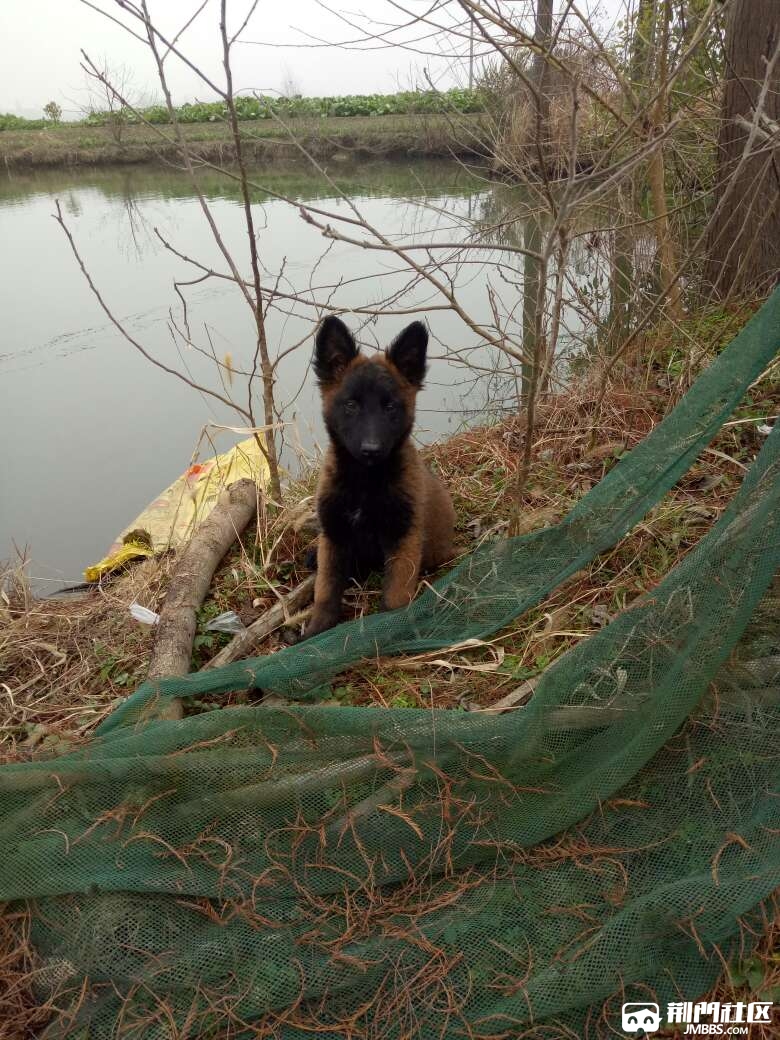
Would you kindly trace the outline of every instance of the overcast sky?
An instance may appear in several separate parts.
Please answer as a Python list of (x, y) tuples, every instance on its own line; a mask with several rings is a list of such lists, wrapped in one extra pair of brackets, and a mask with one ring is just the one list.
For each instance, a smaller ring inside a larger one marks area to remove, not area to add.
[[(392, 92), (422, 83), (426, 67), (438, 86), (447, 87), (465, 78), (466, 63), (437, 53), (452, 47), (442, 33), (420, 45), (430, 53), (424, 56), (398, 46), (356, 50), (304, 46), (309, 36), (332, 42), (355, 38), (358, 34), (316, 0), (261, 0), (242, 38), (262, 42), (261, 46), (246, 44), (235, 47), (233, 62), (235, 90), (288, 91), (291, 85), (305, 95)], [(94, 59), (130, 69), (136, 97), (151, 100), (161, 96), (147, 48), (79, 0), (0, 0), (0, 111), (37, 117), (48, 100), (55, 100), (73, 117), (87, 100), (84, 74), (80, 68), (81, 47)], [(212, 0), (182, 38), (182, 50), (216, 80), (221, 75), (217, 0)], [(431, 6), (428, 1), (408, 0), (396, 6), (389, 0), (355, 0), (338, 8), (350, 21), (371, 18), (378, 32), (405, 19), (398, 6), (421, 12)], [(175, 102), (213, 98), (213, 92), (179, 61), (169, 62), (169, 78)], [(152, 16), (165, 32), (176, 33), (198, 6), (194, 0), (148, 0)], [(581, 0), (581, 9), (600, 7), (605, 26), (615, 19), (627, 0)], [(228, 10), (235, 29), (249, 6), (248, 0), (230, 0)], [(116, 11), (113, 0), (93, 0), (106, 11)], [(529, 0), (519, 0), (512, 6), (521, 11)]]

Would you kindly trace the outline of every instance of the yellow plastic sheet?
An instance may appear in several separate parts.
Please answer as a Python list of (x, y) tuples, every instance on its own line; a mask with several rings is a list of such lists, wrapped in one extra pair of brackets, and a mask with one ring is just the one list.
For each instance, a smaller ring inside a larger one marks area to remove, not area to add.
[(265, 484), (268, 473), (267, 463), (254, 436), (240, 442), (228, 451), (205, 461), (193, 464), (169, 487), (164, 491), (123, 531), (112, 545), (104, 559), (84, 570), (85, 579), (90, 582), (96, 581), (105, 574), (134, 559), (152, 556), (185, 543), (191, 536), (197, 525), (209, 515), (222, 491), (231, 484), (243, 478), (251, 478), (261, 486)]

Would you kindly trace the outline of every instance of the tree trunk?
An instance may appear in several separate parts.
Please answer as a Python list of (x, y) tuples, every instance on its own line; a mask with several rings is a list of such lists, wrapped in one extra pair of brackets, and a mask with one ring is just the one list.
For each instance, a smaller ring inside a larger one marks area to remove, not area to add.
[(775, 135), (773, 149), (764, 135), (757, 135), (743, 161), (743, 155), (751, 134), (747, 124), (753, 123), (757, 106), (762, 105), (763, 115), (776, 123), (780, 116), (780, 0), (734, 0), (729, 12), (726, 30), (726, 54), (721, 126), (718, 145), (717, 202), (710, 227), (707, 277), (716, 294), (722, 297), (766, 291), (776, 282), (780, 273), (780, 146)]
[[(669, 313), (673, 320), (678, 321), (682, 318), (682, 299), (679, 281), (675, 276), (677, 269), (677, 258), (669, 220), (665, 189), (665, 165), (663, 145), (659, 145), (652, 155), (648, 165), (648, 178), (655, 220), (653, 225), (658, 241), (661, 292), (668, 297)], [(660, 127), (662, 117), (652, 119), (654, 127)]]
[(656, 8), (654, 0), (639, 0), (631, 43), (630, 76), (634, 91), (639, 95), (646, 93), (650, 79), (650, 64), (653, 51), (653, 42), (656, 32)]
[[(531, 68), (531, 79), (535, 92), (533, 100), (535, 115), (535, 142), (541, 178), (547, 178), (550, 168), (550, 91), (549, 87), (550, 71), (547, 57), (542, 52), (535, 52)], [(548, 52), (552, 44), (553, 0), (537, 0), (534, 40), (538, 45)]]
[[(540, 329), (543, 325), (543, 315), (546, 287), (542, 288), (540, 280), (541, 263), (534, 257), (526, 255), (524, 259), (523, 290), (523, 351), (521, 401), (528, 408), (531, 394), (535, 392), (535, 383), (541, 359), (541, 342)], [(537, 50), (533, 58), (530, 77), (534, 90), (533, 102), (535, 115), (534, 137), (540, 178), (547, 180), (550, 168), (550, 99), (548, 86), (549, 68), (545, 55)], [(552, 44), (553, 0), (537, 0), (534, 41), (548, 52)], [(541, 214), (533, 213), (526, 218), (524, 232), (526, 249), (539, 253), (542, 247)]]
[[(196, 630), (196, 611), (201, 606), (210, 586), (215, 570), (229, 548), (246, 527), (257, 507), (257, 485), (251, 479), (243, 479), (233, 484), (223, 492), (211, 513), (198, 527), (190, 542), (182, 551), (175, 568), (161, 612), (157, 635), (150, 662), (148, 679), (185, 675), (190, 671), (193, 642)], [(167, 718), (180, 718), (182, 713), (180, 700), (173, 698), (159, 714)]]
[(617, 207), (617, 223), (613, 233), (610, 255), (610, 307), (607, 340), (607, 351), (612, 354), (618, 350), (628, 335), (632, 318), (632, 297), (634, 282), (634, 233), (630, 223), (635, 215), (630, 206), (624, 203), (621, 191), (619, 197), (620, 201)]
[[(653, 226), (658, 240), (661, 291), (668, 297), (669, 313), (673, 320), (678, 321), (682, 318), (682, 301), (679, 280), (675, 278), (677, 267), (677, 258), (669, 220), (665, 189), (665, 168), (664, 145), (660, 142), (649, 160), (648, 169), (648, 179), (655, 221)], [(665, 0), (661, 7), (661, 22), (656, 42), (655, 80), (659, 93), (648, 114), (650, 136), (659, 134), (663, 128), (668, 100), (668, 89), (664, 85), (668, 75), (669, 39), (671, 8), (669, 0)]]
[(543, 316), (540, 312), (540, 301), (544, 301), (541, 291), (541, 261), (535, 254), (541, 253), (542, 243), (541, 213), (534, 212), (527, 215), (524, 222), (524, 247), (528, 251), (523, 259), (523, 356), (521, 378), (521, 404), (527, 407), (534, 389), (538, 367), (541, 360), (540, 326), (543, 327)]

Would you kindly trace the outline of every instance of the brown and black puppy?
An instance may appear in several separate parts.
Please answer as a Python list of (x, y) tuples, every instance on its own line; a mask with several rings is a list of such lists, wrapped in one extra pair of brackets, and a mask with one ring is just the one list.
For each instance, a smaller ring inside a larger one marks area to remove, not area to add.
[(384, 571), (382, 607), (389, 611), (409, 604), (416, 591), (420, 570), (434, 568), (451, 559), (455, 516), (448, 490), (425, 465), (409, 438), (414, 424), (416, 397), (425, 376), (428, 333), (420, 322), (411, 323), (393, 342), (386, 352), (367, 358), (361, 355), (352, 334), (340, 319), (331, 315), (322, 322), (315, 340), (314, 367), (322, 394), (324, 419), (330, 440), (318, 487), (317, 506), (322, 531), (318, 540), (314, 611), (305, 633), (306, 639), (339, 623), (342, 597), (349, 579), (363, 580), (370, 571)]

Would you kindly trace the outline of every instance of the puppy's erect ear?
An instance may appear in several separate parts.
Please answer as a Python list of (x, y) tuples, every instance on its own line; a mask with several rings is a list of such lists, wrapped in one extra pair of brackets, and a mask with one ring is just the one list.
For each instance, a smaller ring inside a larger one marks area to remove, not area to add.
[(426, 356), (428, 340), (428, 333), (426, 327), (420, 322), (413, 322), (404, 329), (392, 343), (386, 353), (387, 358), (411, 384), (418, 387), (422, 385), (426, 369)]
[(313, 367), (320, 385), (325, 386), (338, 382), (349, 364), (358, 355), (358, 348), (353, 336), (345, 324), (336, 315), (330, 315), (321, 322), (316, 334)]

